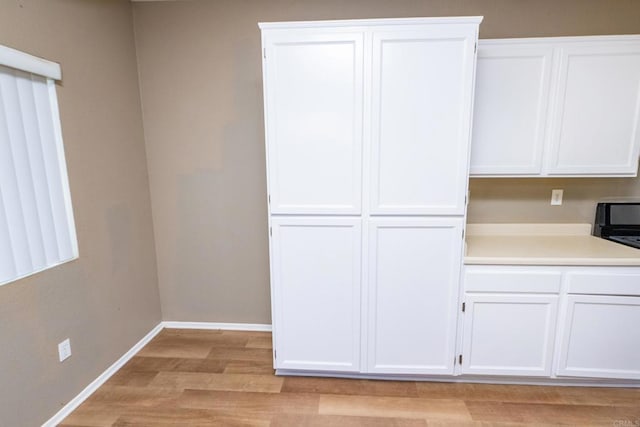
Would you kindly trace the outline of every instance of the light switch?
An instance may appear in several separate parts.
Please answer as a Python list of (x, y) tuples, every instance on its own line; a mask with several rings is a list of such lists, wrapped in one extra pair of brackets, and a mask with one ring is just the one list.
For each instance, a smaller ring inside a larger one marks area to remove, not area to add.
[(61, 362), (71, 356), (71, 351), (70, 338), (69, 340), (68, 338), (58, 344), (59, 359), (60, 361)]
[(554, 189), (552, 190), (551, 201), (551, 205), (562, 205), (563, 197), (563, 189)]

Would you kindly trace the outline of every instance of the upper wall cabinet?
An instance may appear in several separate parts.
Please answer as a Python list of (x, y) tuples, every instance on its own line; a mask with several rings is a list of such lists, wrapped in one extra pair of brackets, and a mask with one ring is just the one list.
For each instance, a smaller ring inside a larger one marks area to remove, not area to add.
[(551, 68), (553, 53), (553, 47), (534, 43), (528, 44), (498, 43), (483, 41), (478, 51), (471, 167), (471, 174), (504, 174), (508, 175), (539, 174), (542, 169), (542, 157), (549, 100)]
[(638, 122), (640, 115), (640, 36), (603, 36), (592, 37), (484, 40), (479, 41), (471, 164), (471, 176), (637, 176), (640, 145)]
[(591, 43), (571, 43), (559, 50), (559, 77), (555, 111), (555, 121), (552, 131), (548, 167), (549, 173), (558, 175), (587, 174), (607, 174), (636, 175), (638, 167), (639, 130), (638, 125), (640, 101), (640, 39), (633, 43), (626, 41)]

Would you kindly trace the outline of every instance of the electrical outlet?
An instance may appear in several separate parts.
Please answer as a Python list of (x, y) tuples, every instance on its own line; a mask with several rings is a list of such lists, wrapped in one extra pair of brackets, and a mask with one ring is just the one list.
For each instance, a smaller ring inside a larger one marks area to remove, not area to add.
[(551, 201), (550, 205), (562, 205), (563, 199), (563, 189), (554, 189), (552, 190)]
[(68, 338), (58, 344), (59, 359), (60, 361), (61, 362), (71, 356), (71, 348), (70, 341)]

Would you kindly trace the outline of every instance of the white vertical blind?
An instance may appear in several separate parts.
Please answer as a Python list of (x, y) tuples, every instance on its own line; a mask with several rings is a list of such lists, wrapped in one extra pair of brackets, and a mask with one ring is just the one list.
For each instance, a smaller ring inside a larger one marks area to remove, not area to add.
[(78, 254), (77, 243), (70, 196), (54, 82), (48, 78), (0, 65), (0, 285), (75, 258)]

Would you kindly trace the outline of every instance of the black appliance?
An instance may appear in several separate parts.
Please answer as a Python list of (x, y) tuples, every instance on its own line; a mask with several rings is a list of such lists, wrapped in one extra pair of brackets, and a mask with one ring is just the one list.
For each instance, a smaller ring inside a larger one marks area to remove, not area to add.
[(597, 204), (594, 230), (593, 234), (600, 237), (629, 246), (640, 249), (640, 202), (603, 202)]

